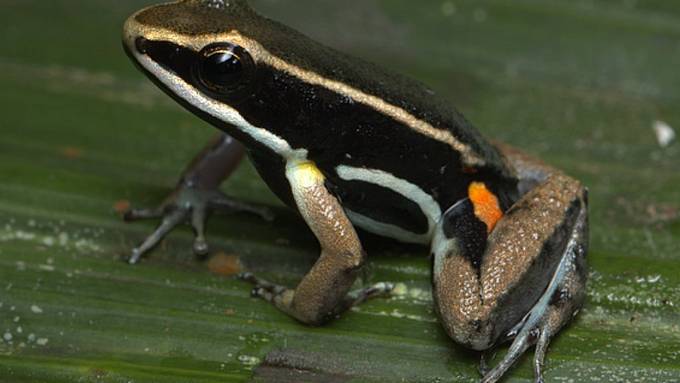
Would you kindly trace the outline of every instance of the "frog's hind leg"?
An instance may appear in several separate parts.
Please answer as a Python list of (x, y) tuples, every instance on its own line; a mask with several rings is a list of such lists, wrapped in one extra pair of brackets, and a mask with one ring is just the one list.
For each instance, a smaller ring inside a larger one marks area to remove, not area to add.
[[(532, 195), (543, 189), (548, 189), (555, 180), (561, 180), (569, 185), (577, 185), (577, 194), (581, 203), (581, 207), (576, 218), (560, 263), (543, 295), (532, 309), (514, 329), (507, 334), (506, 339), (513, 341), (508, 352), (497, 366), (485, 375), (484, 382), (493, 382), (499, 379), (528, 348), (535, 344), (534, 365), (534, 374), (538, 383), (543, 383), (543, 366), (550, 340), (578, 313), (585, 299), (585, 287), (587, 276), (586, 256), (588, 244), (587, 190), (576, 181), (536, 159), (510, 146), (500, 143), (495, 143), (517, 171), (520, 181), (520, 193)], [(556, 203), (549, 197), (543, 196), (543, 204)]]
[(124, 214), (124, 220), (129, 221), (144, 219), (161, 218), (161, 222), (154, 232), (145, 239), (138, 247), (133, 250), (128, 263), (137, 263), (142, 256), (153, 248), (172, 230), (178, 225), (188, 221), (191, 225), (195, 233), (193, 248), (195, 255), (205, 255), (209, 251), (205, 235), (205, 223), (211, 211), (235, 212), (242, 211), (259, 215), (268, 220), (272, 220), (272, 215), (267, 208), (258, 207), (234, 200), (222, 193), (219, 189), (220, 184), (236, 169), (244, 154), (244, 148), (239, 142), (224, 133), (212, 140), (194, 159), (183, 173), (174, 190), (159, 207), (150, 209), (131, 209)]
[[(492, 198), (478, 198), (478, 189), (484, 191), (484, 186), (471, 186), (469, 197), (452, 207), (442, 216), (433, 240), (433, 294), (443, 327), (454, 340), (470, 348), (481, 351), (492, 348), (508, 339), (514, 339), (514, 343), (499, 365), (485, 374), (482, 383), (497, 382), (529, 347), (536, 345), (536, 365), (537, 381), (541, 381), (542, 365), (549, 340), (567, 323), (583, 304), (586, 274), (585, 257), (587, 245), (587, 210), (586, 191), (579, 182), (554, 170), (547, 174), (538, 168), (522, 170), (522, 174), (536, 178), (522, 180), (528, 191), (507, 211), (499, 214)], [(487, 197), (493, 195), (487, 190)]]
[(570, 238), (559, 264), (547, 288), (538, 301), (531, 310), (513, 330), (508, 334), (508, 338), (514, 338), (509, 350), (500, 363), (483, 377), (482, 383), (496, 382), (505, 374), (527, 349), (534, 345), (536, 346), (534, 357), (534, 370), (537, 383), (543, 383), (543, 366), (549, 343), (552, 337), (578, 313), (585, 297), (586, 267), (585, 263), (587, 219), (586, 211), (582, 210), (579, 214)]
[(261, 297), (279, 309), (306, 324), (317, 325), (329, 320), (351, 307), (368, 299), (391, 291), (392, 286), (384, 283), (353, 293), (348, 293), (365, 261), (365, 254), (355, 230), (337, 199), (327, 190), (324, 177), (318, 168), (311, 162), (293, 161), (286, 166), (286, 173), (297, 208), (321, 245), (321, 254), (315, 264), (294, 290), (262, 280), (249, 273), (242, 274), (241, 278), (254, 284), (253, 295)]

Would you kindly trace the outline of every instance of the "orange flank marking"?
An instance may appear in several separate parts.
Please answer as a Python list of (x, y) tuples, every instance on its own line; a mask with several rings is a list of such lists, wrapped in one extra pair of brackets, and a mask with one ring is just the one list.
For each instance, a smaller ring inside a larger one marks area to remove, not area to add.
[(476, 182), (469, 184), (468, 195), (474, 207), (474, 212), (477, 217), (486, 224), (489, 233), (493, 230), (498, 221), (503, 217), (503, 213), (500, 207), (497, 197), (488, 189), (484, 183)]

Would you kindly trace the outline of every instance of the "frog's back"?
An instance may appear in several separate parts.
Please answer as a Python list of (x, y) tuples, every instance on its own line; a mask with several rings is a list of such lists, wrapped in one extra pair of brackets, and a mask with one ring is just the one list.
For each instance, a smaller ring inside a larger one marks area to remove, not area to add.
[[(514, 189), (514, 176), (496, 149), (483, 138), (458, 111), (421, 84), (372, 64), (324, 46), (285, 26), (265, 18), (241, 27), (241, 33), (258, 41), (275, 58), (276, 67), (265, 82), (277, 90), (260, 96), (260, 102), (248, 113), (255, 123), (267, 126), (290, 143), (292, 147), (308, 149), (311, 160), (317, 164), (328, 178), (328, 184), (339, 197), (355, 223), (374, 232), (415, 242), (427, 242), (439, 214), (467, 195), (467, 188), (471, 181), (482, 180), (498, 193), (503, 201), (511, 198), (502, 194)], [(282, 107), (281, 99), (288, 100)], [(297, 113), (286, 113), (292, 109)]]

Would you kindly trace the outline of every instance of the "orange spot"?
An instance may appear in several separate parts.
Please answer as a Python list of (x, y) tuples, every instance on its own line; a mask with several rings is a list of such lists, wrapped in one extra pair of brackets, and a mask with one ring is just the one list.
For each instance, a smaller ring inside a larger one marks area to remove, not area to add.
[(241, 272), (242, 266), (239, 257), (235, 255), (227, 255), (223, 253), (219, 253), (211, 258), (208, 262), (208, 267), (210, 271), (215, 274), (225, 276), (232, 276)]
[(475, 215), (483, 222), (487, 225), (488, 232), (492, 231), (497, 223), (503, 216), (497, 197), (488, 189), (484, 183), (474, 182), (469, 185), (468, 194), (474, 208)]

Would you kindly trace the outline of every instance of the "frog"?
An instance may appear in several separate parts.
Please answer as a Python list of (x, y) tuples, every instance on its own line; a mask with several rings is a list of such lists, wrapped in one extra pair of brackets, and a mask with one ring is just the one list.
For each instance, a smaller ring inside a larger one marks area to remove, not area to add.
[[(433, 306), (442, 328), (456, 344), (481, 353), (481, 383), (500, 381), (524, 353), (535, 347), (533, 365), (536, 382), (542, 382), (549, 343), (583, 308), (587, 278), (588, 220), (588, 190), (579, 180), (509, 145), (485, 138), (449, 101), (416, 80), (327, 46), (285, 25), (258, 14), (245, 0), (182, 0), (146, 7), (128, 18), (123, 28), (123, 47), (134, 64), (163, 91), (189, 111), (216, 128), (219, 132), (185, 169), (172, 193), (156, 208), (132, 208), (125, 214), (126, 220), (160, 219), (160, 224), (132, 253), (128, 262), (135, 264), (177, 226), (189, 222), (195, 231), (193, 250), (198, 256), (209, 251), (205, 233), (206, 219), (211, 213), (244, 211), (272, 220), (270, 210), (232, 198), (221, 191), (219, 186), (234, 172), (242, 158), (248, 157), (264, 182), (283, 203), (298, 213), (319, 242), (320, 256), (296, 287), (277, 284), (247, 272), (238, 277), (253, 285), (252, 293), (305, 325), (319, 326), (373, 297), (389, 295), (393, 285), (389, 282), (353, 289), (368, 259), (358, 233), (366, 232), (430, 249)], [(507, 342), (510, 348), (494, 367), (487, 366), (486, 356)]]

